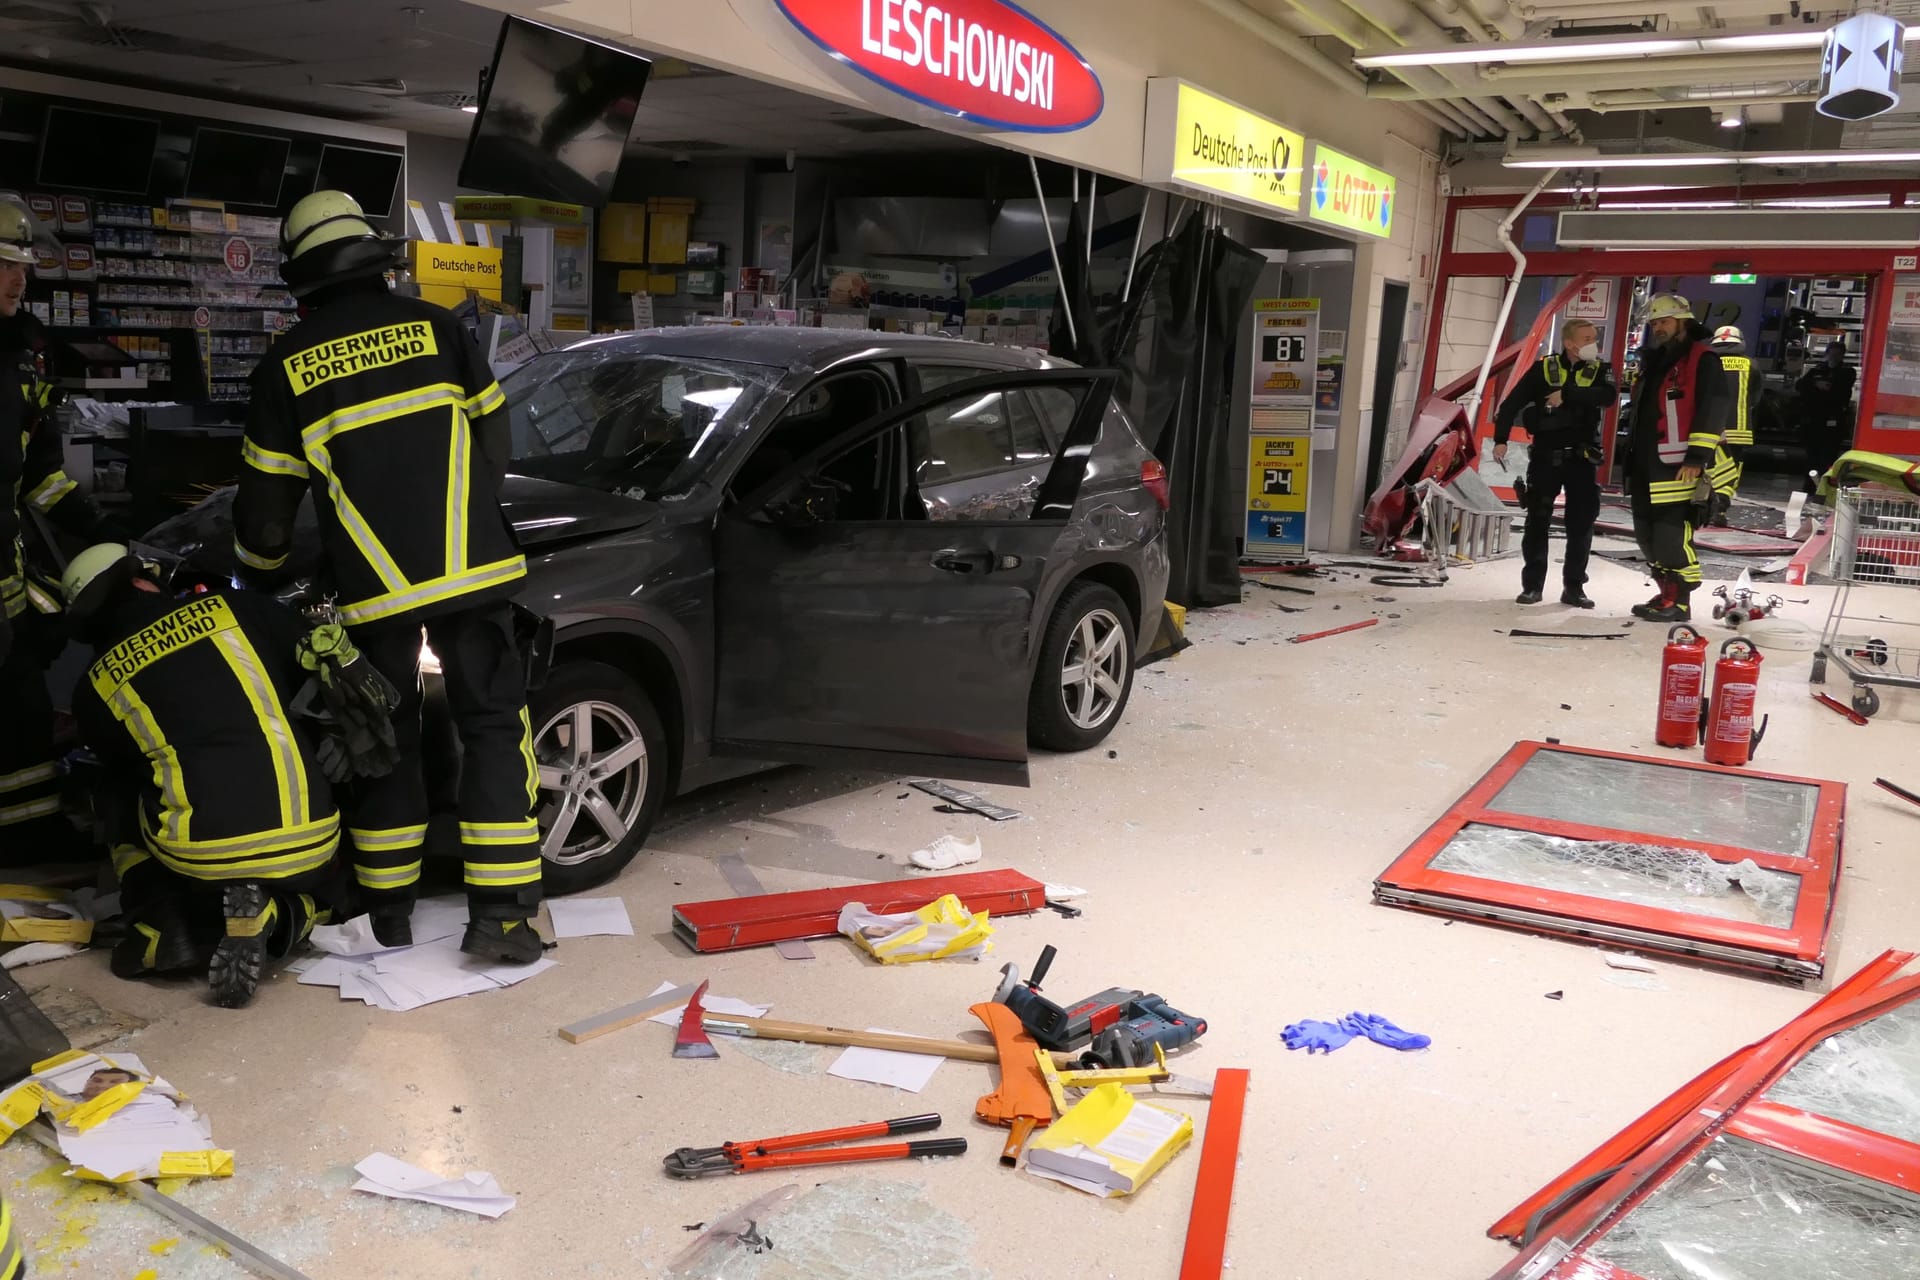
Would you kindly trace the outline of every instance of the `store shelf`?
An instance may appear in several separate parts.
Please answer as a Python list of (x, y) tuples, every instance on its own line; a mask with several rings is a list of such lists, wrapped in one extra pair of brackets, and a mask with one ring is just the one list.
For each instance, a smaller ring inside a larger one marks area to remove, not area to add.
[(105, 378), (58, 378), (55, 383), (60, 387), (70, 389), (102, 390), (146, 389), (149, 380), (145, 378), (111, 379)]

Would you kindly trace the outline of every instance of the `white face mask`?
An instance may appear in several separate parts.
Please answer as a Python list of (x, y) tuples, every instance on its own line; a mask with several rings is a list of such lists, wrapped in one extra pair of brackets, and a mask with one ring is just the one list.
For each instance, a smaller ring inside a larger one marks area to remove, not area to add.
[(1592, 362), (1598, 360), (1600, 353), (1600, 349), (1598, 343), (1590, 342), (1578, 349), (1577, 354), (1578, 359), (1583, 362)]

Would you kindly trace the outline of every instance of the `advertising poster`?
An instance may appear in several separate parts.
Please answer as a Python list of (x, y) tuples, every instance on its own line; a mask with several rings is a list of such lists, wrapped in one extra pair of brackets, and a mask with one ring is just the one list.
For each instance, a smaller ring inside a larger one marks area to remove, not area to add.
[(1902, 274), (1895, 277), (1891, 309), (1883, 354), (1873, 426), (1882, 429), (1920, 430), (1920, 275)]
[(1266, 398), (1312, 396), (1319, 353), (1319, 299), (1265, 299), (1254, 302), (1255, 347), (1253, 395), (1256, 401)]
[(1248, 555), (1260, 558), (1287, 558), (1303, 556), (1306, 550), (1308, 494), (1312, 448), (1311, 435), (1255, 435), (1250, 438), (1249, 453), (1246, 544)]

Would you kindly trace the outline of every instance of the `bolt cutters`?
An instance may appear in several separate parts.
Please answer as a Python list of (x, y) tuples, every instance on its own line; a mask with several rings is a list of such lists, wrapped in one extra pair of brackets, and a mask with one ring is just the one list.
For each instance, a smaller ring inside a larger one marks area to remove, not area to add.
[(855, 1147), (829, 1146), (860, 1139), (934, 1130), (942, 1123), (939, 1114), (926, 1114), (827, 1130), (741, 1142), (730, 1142), (715, 1148), (679, 1148), (664, 1158), (663, 1164), (668, 1175), (687, 1179), (765, 1169), (965, 1154), (968, 1140), (961, 1137)]

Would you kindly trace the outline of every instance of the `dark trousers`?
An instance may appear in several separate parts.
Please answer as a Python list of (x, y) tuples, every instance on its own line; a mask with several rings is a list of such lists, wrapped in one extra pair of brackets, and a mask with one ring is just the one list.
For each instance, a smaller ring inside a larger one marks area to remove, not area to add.
[(11, 620), (12, 635), (5, 658), (0, 660), (0, 866), (50, 860), (72, 852), (75, 831), (61, 814), (60, 794), (64, 775), (55, 757), (54, 713), (44, 674), (37, 627), (43, 624), (29, 612)]
[(1690, 590), (1702, 581), (1701, 567), (1694, 549), (1694, 506), (1691, 501), (1656, 504), (1650, 500), (1646, 479), (1640, 478), (1630, 484), (1634, 532), (1641, 555), (1648, 563), (1656, 579), (1672, 578)]
[(1549, 567), (1550, 536), (1556, 502), (1564, 488), (1566, 498), (1564, 517), (1566, 540), (1563, 586), (1569, 592), (1581, 589), (1586, 581), (1594, 528), (1600, 508), (1600, 489), (1595, 465), (1584, 460), (1578, 450), (1535, 448), (1531, 455), (1527, 475), (1527, 512), (1522, 540), (1523, 590), (1543, 593)]
[(442, 669), (449, 707), (462, 748), (458, 811), (466, 887), (475, 911), (512, 918), (530, 915), (540, 900), (541, 860), (535, 811), (538, 790), (525, 698), (523, 660), (514, 638), (510, 605), (500, 601), (416, 622), (354, 629), (353, 640), (402, 695), (393, 721), (401, 763), (387, 777), (364, 781), (344, 807), (353, 844), (355, 875), (371, 910), (409, 911), (417, 889), (429, 814), (421, 747), (422, 701), (419, 668), (422, 630)]

